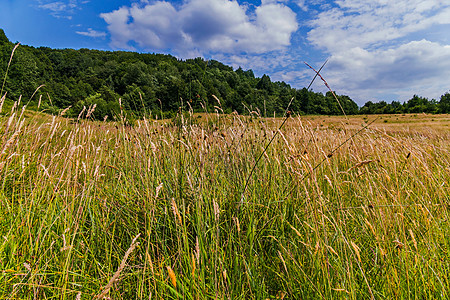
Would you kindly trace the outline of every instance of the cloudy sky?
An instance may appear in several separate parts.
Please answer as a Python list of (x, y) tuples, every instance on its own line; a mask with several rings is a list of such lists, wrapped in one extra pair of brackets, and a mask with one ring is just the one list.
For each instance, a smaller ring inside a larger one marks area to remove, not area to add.
[[(340, 94), (347, 94), (360, 105), (369, 100), (402, 101), (408, 100), (414, 94), (437, 99), (450, 89), (450, 0), (440, 0), (227, 0), (111, 0), (107, 1), (89, 0), (0, 0), (0, 28), (4, 29), (10, 40), (33, 46), (47, 46), (57, 48), (88, 48), (108, 50), (126, 50), (144, 52), (168, 53), (181, 58), (201, 57), (218, 60), (236, 68), (253, 69), (257, 77), (267, 73), (273, 80), (282, 80), (297, 88), (307, 86), (313, 75), (312, 71), (304, 65), (305, 61), (318, 68), (329, 57), (328, 63), (322, 73), (332, 88)], [(316, 91), (327, 91), (322, 83), (318, 81), (311, 87)]]

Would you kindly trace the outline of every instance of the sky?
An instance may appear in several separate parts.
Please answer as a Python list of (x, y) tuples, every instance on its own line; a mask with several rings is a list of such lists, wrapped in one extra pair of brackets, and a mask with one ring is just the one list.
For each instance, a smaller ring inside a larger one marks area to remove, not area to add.
[[(318, 69), (327, 58), (327, 63), (321, 73), (333, 90), (349, 96), (360, 105), (368, 101), (406, 101), (416, 94), (433, 100), (450, 90), (450, 0), (246, 0), (111, 0), (107, 1), (85, 0), (0, 0), (0, 26), (11, 41), (37, 47), (43, 46), (55, 48), (80, 48), (135, 51), (143, 53), (161, 53), (170, 54), (182, 59), (200, 57), (217, 60), (235, 68), (252, 69), (256, 76), (269, 75), (272, 81), (283, 81), (298, 89), (308, 85), (315, 73), (303, 63), (308, 63)], [(317, 79), (312, 88), (315, 92), (326, 92), (327, 88)]]

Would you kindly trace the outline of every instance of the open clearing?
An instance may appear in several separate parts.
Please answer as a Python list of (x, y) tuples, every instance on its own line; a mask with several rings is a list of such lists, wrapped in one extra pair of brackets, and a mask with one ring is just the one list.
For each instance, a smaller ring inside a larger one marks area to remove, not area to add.
[(450, 115), (399, 115), (335, 117), (331, 116), (290, 117), (283, 125), (283, 119), (267, 119), (230, 115), (206, 114), (180, 117), (171, 122), (138, 120), (133, 127), (111, 122), (77, 121), (18, 110), (0, 118), (1, 143), (0, 148), (0, 298), (17, 299), (93, 299), (321, 299), (449, 298), (450, 285), (450, 226), (449, 222), (450, 180)]

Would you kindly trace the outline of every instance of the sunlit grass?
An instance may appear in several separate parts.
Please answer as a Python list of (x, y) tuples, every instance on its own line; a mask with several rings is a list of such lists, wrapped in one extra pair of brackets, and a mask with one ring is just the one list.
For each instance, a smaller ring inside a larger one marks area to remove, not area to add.
[(244, 191), (249, 172), (283, 120), (254, 118), (232, 115), (205, 114), (180, 118), (175, 122), (140, 120), (132, 127), (110, 122), (75, 121), (24, 111), (18, 106), (0, 119), (1, 142), (0, 147), (0, 298), (41, 299), (91, 299), (99, 296), (114, 299), (223, 299), (386, 298), (447, 298), (450, 285), (449, 223), (450, 139), (447, 116), (428, 116), (436, 120), (446, 119), (433, 128), (399, 126), (392, 120), (402, 115), (379, 120), (332, 152), (375, 117), (291, 117), (257, 164)]

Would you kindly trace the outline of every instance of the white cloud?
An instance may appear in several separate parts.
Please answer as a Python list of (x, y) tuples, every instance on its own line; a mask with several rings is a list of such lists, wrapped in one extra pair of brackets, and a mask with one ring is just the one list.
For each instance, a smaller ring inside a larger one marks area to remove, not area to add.
[(214, 55), (214, 59), (218, 60), (226, 64), (231, 66), (236, 69), (236, 68), (240, 67), (244, 69), (253, 69), (257, 75), (271, 74), (277, 70), (287, 68), (293, 65), (295, 61), (292, 56), (288, 51), (274, 51), (260, 54), (234, 54), (230, 55), (224, 54), (218, 54)]
[(50, 2), (52, 3), (43, 4), (39, 5), (40, 8), (49, 10), (53, 12), (59, 12), (64, 11), (66, 10), (68, 6), (62, 2)]
[(383, 99), (384, 95), (389, 95), (395, 99), (408, 100), (414, 93), (431, 98), (437, 98), (449, 88), (448, 81), (450, 77), (450, 46), (447, 38), (434, 32), (450, 32), (450, 3), (445, 0), (395, 0), (338, 0), (334, 2), (339, 6), (320, 13), (308, 24), (312, 27), (307, 38), (312, 44), (330, 54), (331, 58), (323, 73), (333, 89), (341, 93), (347, 93), (361, 104), (368, 100)]
[(386, 43), (430, 27), (437, 24), (450, 24), (450, 3), (446, 0), (398, 0), (394, 1), (384, 0), (337, 0), (338, 7), (320, 13), (317, 18), (311, 21), (310, 26), (314, 28), (308, 33), (308, 40), (313, 44), (330, 52), (341, 51), (355, 47), (371, 47)]
[(89, 29), (85, 32), (81, 31), (76, 31), (76, 33), (81, 35), (96, 38), (102, 38), (106, 37), (107, 34), (104, 32), (97, 31), (92, 29), (93, 28), (87, 28)]
[(424, 40), (419, 41), (413, 41), (391, 49), (370, 51), (355, 47), (346, 52), (340, 52), (332, 56), (326, 68), (322, 73), (333, 89), (337, 89), (339, 93), (351, 94), (360, 104), (368, 100), (383, 99), (383, 94), (396, 95), (397, 99), (408, 100), (414, 93), (431, 98), (437, 98), (450, 88), (448, 81), (450, 77), (450, 46)]
[(303, 11), (308, 11), (308, 7), (306, 3), (306, 0), (297, 0), (296, 3)]
[(281, 3), (286, 3), (290, 1), (291, 0), (261, 0), (261, 4), (264, 5), (268, 4)]
[(108, 25), (108, 29), (112, 37), (111, 46), (115, 48), (133, 49), (129, 42), (135, 42), (142, 48), (152, 50), (164, 50), (169, 49), (182, 56), (188, 53), (237, 53), (241, 52), (258, 53), (284, 49), (289, 46), (292, 33), (296, 31), (298, 26), (295, 13), (288, 7), (278, 1), (264, 1), (261, 6), (256, 7), (254, 13), (250, 14), (245, 5), (240, 5), (237, 1), (223, 0), (186, 0), (178, 9), (167, 1), (146, 2), (136, 3), (129, 7), (124, 6), (117, 10), (100, 15)]
[(306, 83), (309, 79), (310, 82), (314, 75), (313, 75), (305, 69), (297, 71), (281, 71), (274, 73), (271, 77), (272, 81), (283, 81), (291, 83), (295, 83), (300, 82), (300, 81), (305, 84), (302, 85), (306, 85)]
[(312, 11), (316, 13), (318, 12), (316, 11), (326, 10), (330, 8), (331, 6), (331, 2), (333, 1), (323, 0), (293, 0), (291, 1), (303, 10), (303, 11), (307, 12), (307, 11), (311, 12)]
[(77, 0), (54, 1), (48, 0), (37, 0), (38, 4), (37, 7), (41, 9), (49, 11), (51, 15), (57, 18), (63, 18), (72, 19), (72, 15), (74, 14), (77, 9), (80, 9), (80, 4), (85, 4), (90, 1), (81, 1), (81, 3)]

